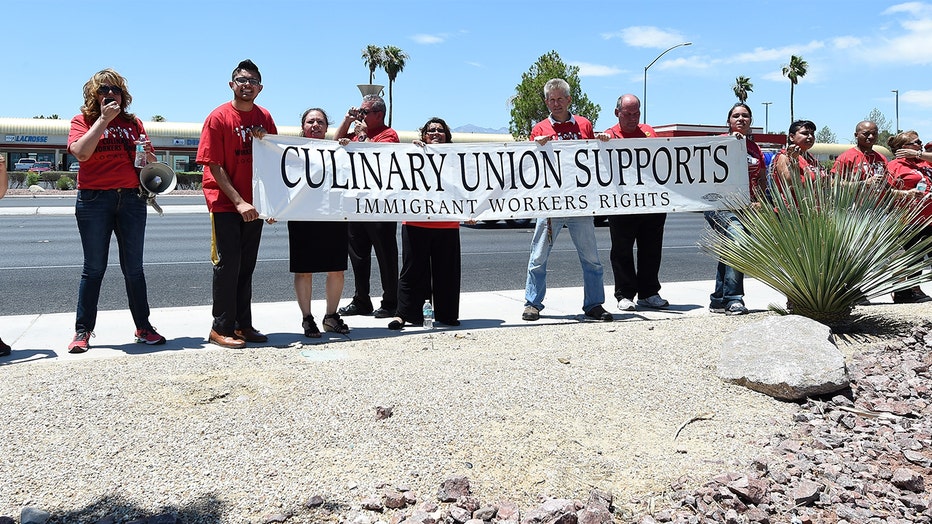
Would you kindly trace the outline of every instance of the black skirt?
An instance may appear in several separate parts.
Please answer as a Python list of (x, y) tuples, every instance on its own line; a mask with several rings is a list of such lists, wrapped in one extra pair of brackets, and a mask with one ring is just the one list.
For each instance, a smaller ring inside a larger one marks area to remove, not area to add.
[(347, 270), (348, 261), (348, 222), (288, 221), (289, 241), (290, 273), (312, 273)]

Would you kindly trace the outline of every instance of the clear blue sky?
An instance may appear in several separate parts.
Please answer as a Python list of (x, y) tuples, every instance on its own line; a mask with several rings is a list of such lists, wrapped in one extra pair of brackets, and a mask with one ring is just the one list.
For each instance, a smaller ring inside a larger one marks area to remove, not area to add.
[[(368, 83), (368, 70), (359, 56), (367, 44), (399, 46), (411, 56), (395, 84), (394, 128), (413, 131), (431, 115), (443, 116), (453, 128), (468, 124), (491, 128), (508, 127), (509, 99), (522, 74), (543, 54), (555, 49), (565, 62), (579, 66), (583, 91), (603, 109), (595, 127), (601, 130), (616, 123), (612, 110), (617, 96), (629, 92), (642, 95), (644, 67), (667, 47), (689, 40), (693, 45), (671, 51), (649, 69), (647, 110), (649, 123), (720, 124), (735, 99), (731, 87), (738, 75), (749, 76), (754, 86), (748, 101), (757, 127), (766, 124), (764, 102), (769, 102), (769, 128), (785, 130), (789, 121), (789, 82), (780, 72), (793, 53), (808, 61), (811, 70), (796, 87), (795, 115), (832, 128), (841, 143), (850, 140), (855, 124), (876, 107), (895, 125), (895, 89), (899, 90), (900, 129), (916, 129), (928, 141), (932, 133), (932, 4), (923, 2), (841, 1), (780, 2), (768, 1), (616, 1), (402, 0), (388, 1), (208, 0), (124, 2), (89, 0), (5, 0), (3, 10), (8, 90), (0, 107), (0, 116), (17, 117), (57, 114), (68, 120), (79, 110), (82, 84), (97, 70), (112, 66), (127, 78), (134, 101), (132, 108), (145, 121), (158, 114), (173, 122), (201, 122), (210, 110), (230, 98), (229, 75), (239, 59), (252, 58), (261, 69), (265, 87), (257, 102), (268, 108), (279, 125), (297, 125), (303, 108), (323, 106), (335, 121), (361, 98), (355, 84)], [(384, 72), (379, 70), (375, 82), (388, 84)]]

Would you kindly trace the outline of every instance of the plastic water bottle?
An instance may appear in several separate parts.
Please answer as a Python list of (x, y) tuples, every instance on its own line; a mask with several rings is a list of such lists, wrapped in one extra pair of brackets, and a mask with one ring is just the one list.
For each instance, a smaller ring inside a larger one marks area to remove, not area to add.
[(925, 192), (927, 188), (927, 185), (924, 179), (923, 181), (918, 182), (916, 186), (916, 189), (921, 192)]
[(146, 138), (146, 134), (141, 134), (139, 140), (135, 141), (136, 147), (135, 161), (134, 164), (136, 168), (141, 168), (146, 166), (148, 162), (147, 159), (147, 155), (145, 150)]
[(425, 300), (422, 311), (423, 313), (423, 327), (427, 329), (433, 329), (434, 313), (430, 300)]

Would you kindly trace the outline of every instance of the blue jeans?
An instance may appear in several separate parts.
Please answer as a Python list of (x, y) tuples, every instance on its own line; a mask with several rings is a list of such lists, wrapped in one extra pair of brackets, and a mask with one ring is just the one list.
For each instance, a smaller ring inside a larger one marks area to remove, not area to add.
[(532, 240), (525, 294), (526, 298), (525, 306), (532, 306), (540, 310), (544, 309), (543, 302), (546, 292), (546, 266), (552, 247), (565, 224), (577, 251), (583, 272), (584, 297), (583, 311), (588, 311), (593, 307), (604, 303), (603, 267), (600, 261), (595, 234), (595, 227), (592, 217), (557, 217), (549, 219), (545, 218), (538, 218)]
[(78, 191), (75, 209), (75, 214), (83, 248), (84, 262), (79, 286), (75, 330), (90, 332), (95, 329), (101, 284), (107, 267), (111, 236), (115, 233), (118, 245), (120, 265), (124, 278), (130, 311), (137, 329), (150, 329), (146, 281), (143, 269), (143, 256), (147, 211), (146, 204), (134, 187), (126, 189), (96, 190), (83, 189)]
[[(743, 284), (744, 274), (719, 260), (717, 267), (715, 289), (710, 296), (710, 308), (717, 309), (725, 308), (733, 302), (737, 302), (743, 305), (744, 288)], [(745, 231), (737, 215), (727, 209), (718, 211), (705, 211), (704, 217), (713, 229), (724, 234), (729, 238), (735, 239), (736, 233)]]

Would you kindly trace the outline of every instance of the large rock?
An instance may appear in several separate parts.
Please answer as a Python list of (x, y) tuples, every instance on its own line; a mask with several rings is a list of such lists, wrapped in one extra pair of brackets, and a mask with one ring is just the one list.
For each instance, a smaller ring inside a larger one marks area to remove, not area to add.
[(829, 327), (799, 315), (769, 317), (737, 329), (726, 337), (722, 344), (717, 371), (720, 379), (784, 400), (798, 400), (831, 393), (846, 388), (849, 382), (844, 356), (834, 343)]

